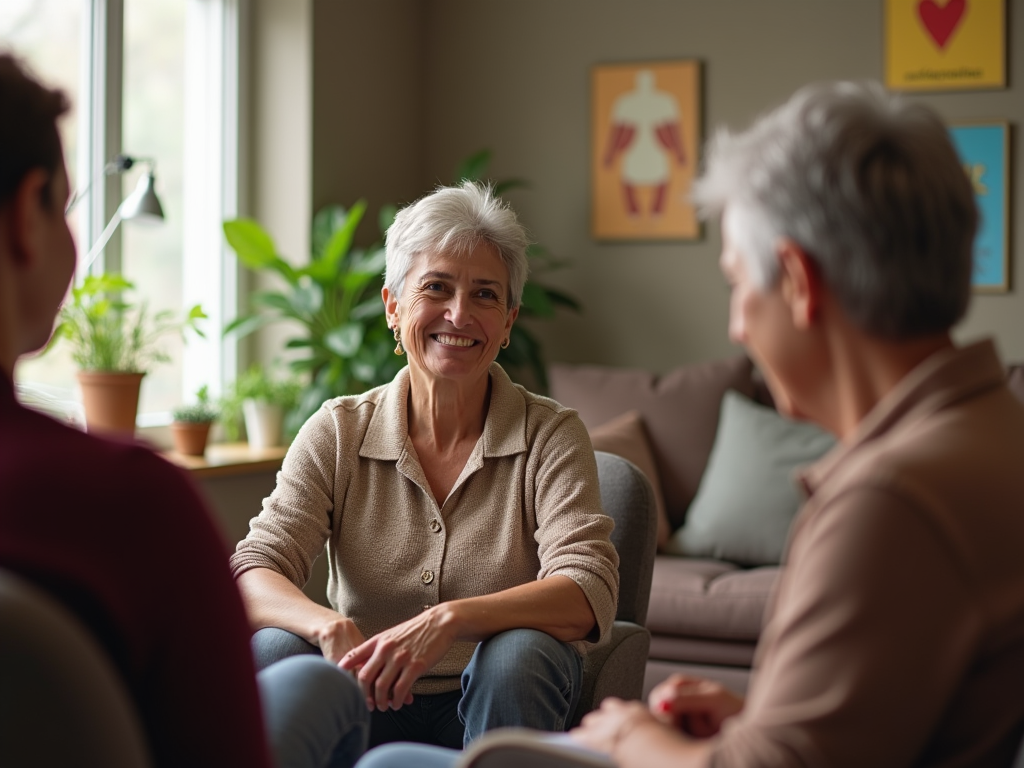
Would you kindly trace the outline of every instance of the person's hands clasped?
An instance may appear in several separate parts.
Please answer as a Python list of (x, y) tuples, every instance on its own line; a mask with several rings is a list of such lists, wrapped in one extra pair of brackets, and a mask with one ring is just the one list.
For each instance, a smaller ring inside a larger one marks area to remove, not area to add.
[(338, 666), (354, 673), (366, 699), (368, 708), (383, 711), (389, 707), (396, 709), (413, 701), (411, 687), (418, 678), (444, 656), (457, 638), (449, 622), (444, 621), (437, 609), (431, 609), (371, 638), (344, 655)]
[(347, 618), (341, 616), (321, 626), (317, 633), (317, 642), (324, 657), (336, 664), (340, 662), (345, 655), (365, 642), (365, 639), (353, 621)]
[(718, 733), (724, 720), (740, 712), (744, 705), (744, 699), (716, 682), (683, 675), (673, 675), (653, 689), (649, 696), (649, 707), (652, 715), (661, 721), (697, 738), (708, 738)]
[(625, 735), (641, 724), (660, 724), (642, 702), (624, 700), (610, 697), (603, 700), (600, 707), (584, 716), (579, 726), (570, 731), (570, 736), (581, 745), (610, 755), (614, 754), (615, 748)]

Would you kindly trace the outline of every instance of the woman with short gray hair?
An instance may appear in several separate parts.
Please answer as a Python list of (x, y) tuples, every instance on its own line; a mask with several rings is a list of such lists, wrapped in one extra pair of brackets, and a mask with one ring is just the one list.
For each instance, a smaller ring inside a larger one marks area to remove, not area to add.
[[(363, 394), (330, 400), (305, 424), (288, 452), (276, 487), (230, 561), (257, 633), (255, 643), (260, 665), (292, 653), (319, 652), (354, 674), (371, 714), (370, 745), (405, 740), (459, 748), (491, 728), (512, 725), (562, 731), (571, 720), (581, 687), (583, 656), (612, 626), (618, 589), (617, 555), (608, 537), (613, 523), (602, 511), (594, 456), (585, 428), (576, 413), (512, 383), (495, 359), (517, 316), (527, 271), (526, 236), (513, 211), (486, 186), (468, 181), (457, 187), (441, 188), (399, 212), (386, 237), (386, 273), (382, 297), (398, 353), (409, 361), (391, 383)], [(300, 591), (326, 544), (329, 566), (328, 608), (312, 602)]]

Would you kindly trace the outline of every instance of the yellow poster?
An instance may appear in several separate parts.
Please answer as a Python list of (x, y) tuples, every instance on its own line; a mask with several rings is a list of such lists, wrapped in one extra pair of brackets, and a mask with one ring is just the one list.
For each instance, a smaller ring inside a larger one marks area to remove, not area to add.
[(1005, 87), (1005, 0), (886, 0), (886, 82), (889, 88), (899, 90), (956, 90)]

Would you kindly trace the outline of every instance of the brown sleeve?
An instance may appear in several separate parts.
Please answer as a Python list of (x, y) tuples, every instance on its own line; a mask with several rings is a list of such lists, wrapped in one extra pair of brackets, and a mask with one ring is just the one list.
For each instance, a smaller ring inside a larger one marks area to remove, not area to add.
[(534, 501), (538, 528), (535, 534), (541, 566), (538, 579), (560, 574), (570, 578), (582, 589), (597, 619), (596, 632), (586, 640), (597, 643), (604, 638), (614, 621), (618, 592), (618, 556), (609, 538), (614, 523), (603, 511), (595, 456), (586, 429), (574, 412), (565, 412), (557, 426), (542, 446), (534, 446), (537, 456), (534, 467)]
[(230, 560), (232, 574), (235, 578), (251, 568), (267, 568), (282, 574), (300, 588), (308, 581), (313, 563), (322, 551), (330, 535), (334, 505), (336, 475), (338, 463), (338, 431), (332, 412), (323, 408), (305, 424), (287, 452), (273, 492), (263, 503), (262, 512), (250, 521), (250, 531), (238, 545)]
[(891, 492), (865, 488), (847, 493), (819, 511), (797, 531), (774, 613), (765, 629), (763, 656), (744, 712), (728, 724), (711, 759), (714, 766), (828, 766), (909, 765), (919, 755), (966, 671), (979, 629), (979, 614), (949, 543), (918, 505)]

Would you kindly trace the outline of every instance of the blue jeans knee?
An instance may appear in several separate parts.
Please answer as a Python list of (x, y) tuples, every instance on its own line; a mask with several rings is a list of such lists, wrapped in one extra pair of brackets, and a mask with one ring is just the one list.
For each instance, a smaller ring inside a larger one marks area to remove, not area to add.
[(516, 629), (501, 633), (479, 644), (462, 677), (463, 696), (459, 706), (459, 715), (465, 725), (465, 746), (488, 730), (501, 727), (524, 727), (550, 731), (563, 731), (570, 722), (580, 695), (583, 673), (583, 660), (574, 648), (541, 631), (530, 629)]
[(357, 683), (352, 676), (321, 656), (300, 655), (279, 661), (258, 673), (257, 677), (268, 740), (277, 765), (283, 768), (350, 768), (368, 746), (370, 715)]

